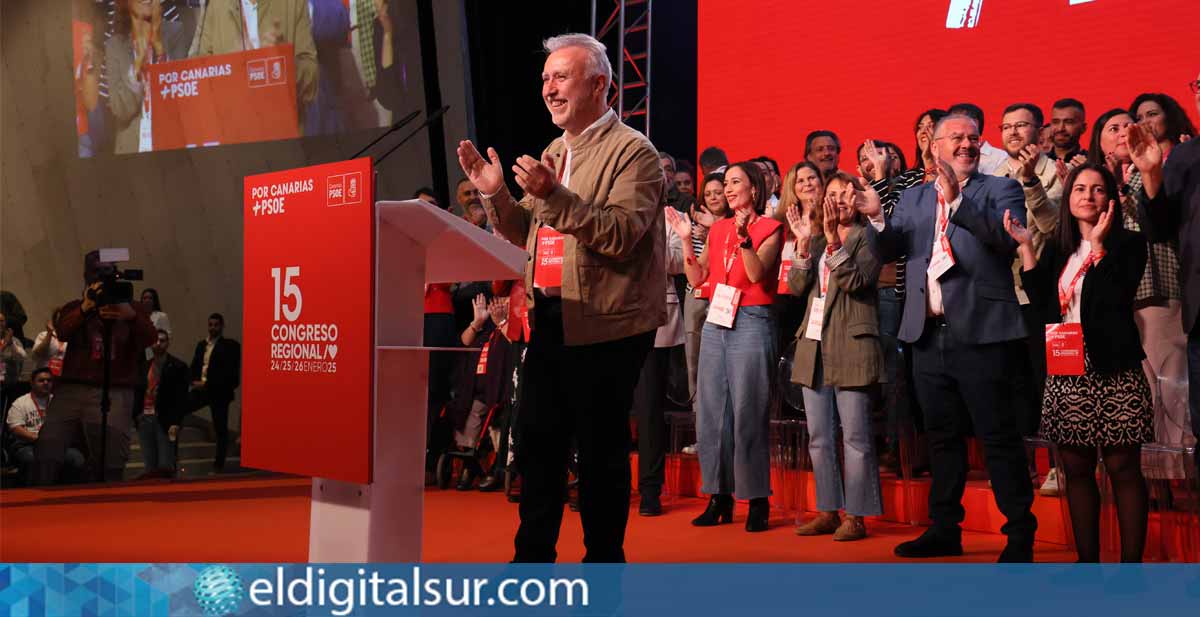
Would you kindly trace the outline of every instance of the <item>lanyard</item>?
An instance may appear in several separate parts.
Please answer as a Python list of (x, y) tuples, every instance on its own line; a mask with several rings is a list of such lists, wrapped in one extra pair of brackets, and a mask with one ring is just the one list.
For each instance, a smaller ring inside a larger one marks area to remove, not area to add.
[(37, 398), (31, 395), (30, 397), (34, 405), (39, 418), (44, 418), (46, 414), (45, 408), (44, 410), (41, 405), (38, 404)]
[(944, 236), (948, 226), (949, 219), (948, 212), (948, 204), (940, 186), (935, 181), (935, 189), (937, 197), (938, 213), (937, 226), (935, 232), (935, 239)]
[[(1075, 293), (1075, 289), (1079, 282), (1087, 272), (1093, 264), (1093, 256), (1090, 252), (1087, 257), (1068, 285), (1064, 288), (1060, 287), (1058, 290), (1059, 294), (1060, 314), (1064, 316), (1068, 313), (1070, 305)], [(1062, 275), (1060, 274), (1059, 280), (1062, 281)], [(1062, 273), (1065, 274), (1066, 267)]]
[(823, 299), (827, 294), (828, 286), (831, 274), (831, 269), (828, 263), (829, 253), (824, 250), (820, 260), (822, 265), (820, 272), (820, 294)]
[[(727, 237), (723, 259), (725, 271), (724, 283), (728, 285), (729, 277), (733, 263), (739, 257), (738, 246), (735, 242), (737, 238), (736, 228), (735, 227)], [(754, 217), (747, 225), (747, 234), (749, 235), (752, 228), (759, 220), (758, 215), (753, 215)]]

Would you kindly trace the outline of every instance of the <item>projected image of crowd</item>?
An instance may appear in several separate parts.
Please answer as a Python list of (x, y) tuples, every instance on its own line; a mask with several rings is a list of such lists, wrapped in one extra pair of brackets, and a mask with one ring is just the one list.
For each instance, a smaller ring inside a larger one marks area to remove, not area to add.
[(245, 0), (74, 0), (74, 77), (79, 157), (152, 151), (149, 109), (154, 88), (147, 84), (148, 68), (157, 63), (258, 49), (283, 44), (293, 45), (299, 136), (327, 135), (388, 125), (412, 86), (408, 82), (413, 58), (406, 57), (402, 41), (414, 38), (416, 32), (403, 32), (413, 22), (399, 14), (393, 0), (283, 0), (267, 3)]

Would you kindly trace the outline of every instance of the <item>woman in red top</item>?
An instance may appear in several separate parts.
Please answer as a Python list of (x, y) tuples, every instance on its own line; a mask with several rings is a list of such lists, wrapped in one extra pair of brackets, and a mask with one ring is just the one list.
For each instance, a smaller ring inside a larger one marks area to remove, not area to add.
[(751, 162), (731, 165), (725, 172), (725, 195), (735, 217), (716, 221), (710, 230), (705, 247), (697, 258), (692, 248), (690, 223), (683, 217), (668, 209), (668, 221), (684, 243), (686, 276), (693, 287), (708, 282), (714, 293), (702, 334), (697, 383), (697, 432), (703, 491), (712, 495), (707, 510), (692, 522), (699, 527), (731, 522), (734, 497), (751, 501), (746, 531), (765, 531), (768, 525), (770, 482), (768, 438), (768, 403), (771, 369), (776, 359), (776, 336), (771, 307), (777, 288), (778, 259), (782, 240), (782, 224), (764, 214), (768, 190), (759, 168)]

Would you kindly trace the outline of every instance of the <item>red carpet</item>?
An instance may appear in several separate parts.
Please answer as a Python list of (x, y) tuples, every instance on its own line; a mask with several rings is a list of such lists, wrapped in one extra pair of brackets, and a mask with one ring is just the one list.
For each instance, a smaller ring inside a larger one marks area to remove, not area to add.
[[(0, 561), (101, 562), (279, 562), (306, 561), (310, 483), (308, 479), (288, 477), (259, 477), (217, 480), (137, 483), (101, 488), (12, 489), (0, 492)], [(662, 517), (646, 518), (631, 514), (626, 546), (628, 560), (635, 562), (890, 562), (894, 544), (919, 534), (920, 527), (870, 520), (867, 540), (836, 544), (829, 537), (803, 538), (794, 535), (791, 522), (777, 512), (770, 531), (750, 535), (743, 530), (745, 506), (739, 503), (733, 524), (712, 528), (693, 528), (688, 521), (704, 508), (704, 500), (679, 497)], [(505, 562), (512, 557), (512, 539), (517, 523), (516, 507), (497, 494), (432, 490), (425, 493), (424, 559), (428, 562)], [(1003, 546), (1004, 537), (990, 533), (968, 532), (964, 536), (965, 555), (952, 561), (993, 561)], [(559, 545), (560, 561), (579, 562), (583, 553), (578, 514), (566, 510)], [(1061, 545), (1040, 542), (1036, 548), (1038, 561), (1074, 561), (1074, 555)]]

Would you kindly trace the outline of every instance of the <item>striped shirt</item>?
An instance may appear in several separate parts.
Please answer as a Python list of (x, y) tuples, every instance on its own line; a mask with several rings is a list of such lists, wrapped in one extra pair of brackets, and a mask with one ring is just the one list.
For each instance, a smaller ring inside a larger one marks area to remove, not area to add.
[[(925, 174), (923, 168), (914, 168), (891, 179), (886, 178), (872, 183), (872, 187), (879, 194), (883, 212), (886, 217), (891, 217), (900, 199), (901, 192), (923, 183)], [(895, 288), (897, 296), (903, 298), (905, 293), (906, 256), (902, 256), (895, 262), (896, 268), (896, 283)]]

